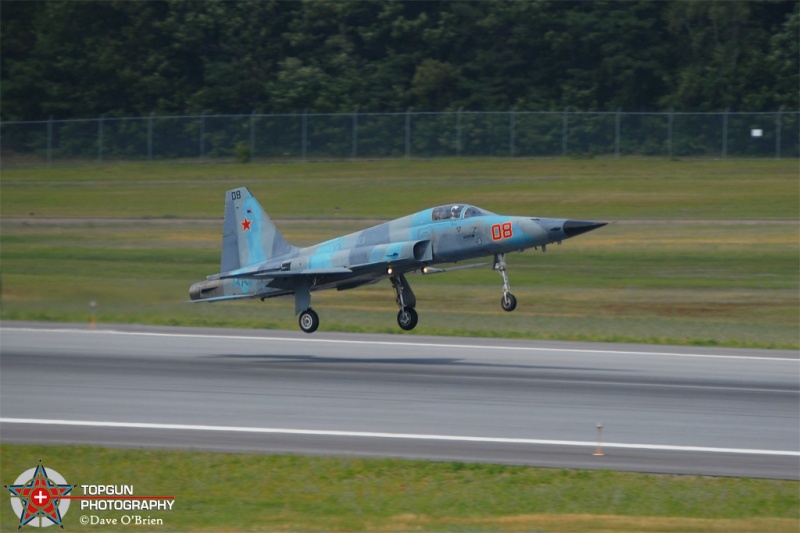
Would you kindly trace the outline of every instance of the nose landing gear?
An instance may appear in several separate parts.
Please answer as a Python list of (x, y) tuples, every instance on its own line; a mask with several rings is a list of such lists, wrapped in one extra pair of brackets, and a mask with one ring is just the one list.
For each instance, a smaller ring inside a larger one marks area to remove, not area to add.
[(505, 311), (510, 312), (516, 309), (517, 303), (517, 299), (510, 291), (510, 285), (506, 270), (505, 254), (496, 254), (494, 260), (494, 264), (493, 269), (500, 272), (503, 279), (503, 295), (501, 299), (501, 306)]

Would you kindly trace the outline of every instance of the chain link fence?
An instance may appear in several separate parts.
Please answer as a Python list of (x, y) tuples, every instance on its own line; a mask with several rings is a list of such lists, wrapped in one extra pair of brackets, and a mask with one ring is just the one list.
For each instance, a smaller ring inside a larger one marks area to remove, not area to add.
[(127, 118), (102, 117), (82, 120), (55, 120), (0, 123), (0, 164), (4, 168), (50, 165), (81, 165), (121, 160), (250, 161), (309, 161), (355, 159), (398, 159), (456, 157), (589, 157), (593, 156), (691, 158), (800, 158), (800, 112), (781, 111), (758, 113), (721, 112), (717, 113), (539, 112), (414, 112), (410, 110), (400, 113), (319, 113), (179, 116), (155, 116)]

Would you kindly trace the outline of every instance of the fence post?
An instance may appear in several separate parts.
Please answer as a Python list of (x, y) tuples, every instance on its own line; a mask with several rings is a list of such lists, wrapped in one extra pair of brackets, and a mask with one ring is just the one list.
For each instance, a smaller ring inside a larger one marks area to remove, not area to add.
[(510, 115), (510, 134), (509, 132), (510, 157), (513, 158), (515, 157), (515, 120), (516, 108), (512, 108)]
[(153, 149), (153, 122), (154, 112), (151, 112), (148, 118), (147, 139), (147, 157), (148, 161), (152, 161)]
[(566, 157), (567, 153), (567, 147), (568, 125), (568, 112), (566, 108), (563, 112), (562, 119), (562, 157)]
[(783, 106), (781, 106), (778, 111), (776, 118), (776, 133), (775, 158), (780, 160), (781, 156), (781, 140), (782, 122), (782, 118)]
[(405, 159), (410, 159), (410, 135), (411, 119), (411, 115), (412, 107), (409, 107), (406, 112), (405, 129)]
[(200, 140), (199, 138), (200, 146), (199, 157), (201, 160), (204, 156), (205, 150), (205, 116), (207, 111), (203, 110), (201, 117), (201, 121)]
[(358, 111), (359, 109), (357, 105), (353, 111), (352, 124), (352, 152), (351, 156), (354, 160), (357, 156), (358, 138), (358, 128), (357, 130), (358, 122)]
[(621, 112), (621, 108), (618, 108), (615, 117), (615, 159), (619, 159), (620, 155), (620, 128)]
[(728, 131), (728, 117), (729, 109), (726, 109), (723, 114), (723, 128), (722, 151), (722, 158), (725, 159), (727, 158), (727, 153)]
[(457, 111), (457, 142), (456, 147), (457, 153), (457, 157), (461, 156), (462, 132), (462, 113), (463, 107), (459, 107)]
[(102, 163), (103, 159), (103, 123), (106, 113), (103, 113), (98, 120), (98, 163)]
[(668, 155), (669, 159), (673, 159), (673, 126), (674, 112), (674, 108), (671, 108), (668, 114)]
[(302, 129), (301, 136), (302, 134), (301, 145), (301, 153), (302, 161), (305, 162), (307, 161), (307, 137), (308, 115), (308, 110), (309, 109), (305, 108), (302, 117)]
[(53, 117), (54, 116), (50, 115), (47, 126), (47, 152), (46, 156), (47, 160), (47, 166), (49, 167), (52, 162), (52, 147), (53, 125)]
[(250, 122), (250, 160), (253, 161), (255, 154), (255, 127), (256, 113), (259, 111), (255, 109), (251, 111)]

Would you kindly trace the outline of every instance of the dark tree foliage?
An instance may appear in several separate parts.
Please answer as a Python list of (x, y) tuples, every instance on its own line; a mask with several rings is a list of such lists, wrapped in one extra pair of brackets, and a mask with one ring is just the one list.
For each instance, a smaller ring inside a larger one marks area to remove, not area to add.
[(796, 1), (593, 1), (441, 1), (435, 2), (333, 1), (129, 1), (39, 2), (5, 0), (0, 4), (2, 120), (120, 116), (214, 113), (363, 111), (518, 110), (652, 111), (670, 109), (682, 111), (798, 109), (800, 17)]

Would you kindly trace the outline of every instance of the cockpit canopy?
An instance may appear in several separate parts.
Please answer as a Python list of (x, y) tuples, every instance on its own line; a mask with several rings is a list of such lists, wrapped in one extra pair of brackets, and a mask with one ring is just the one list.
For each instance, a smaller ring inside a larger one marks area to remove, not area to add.
[(493, 213), (487, 211), (474, 206), (459, 204), (451, 204), (449, 205), (441, 206), (437, 207), (432, 210), (432, 221), (467, 218), (475, 217), (479, 216), (492, 215)]

